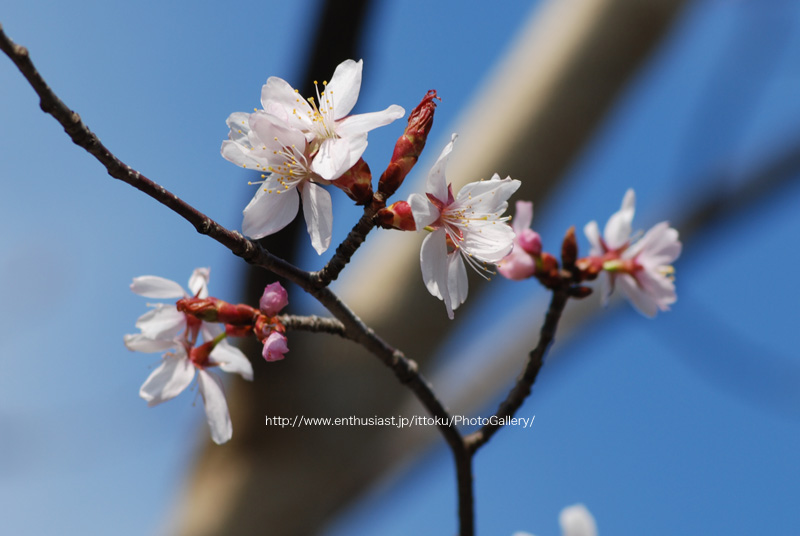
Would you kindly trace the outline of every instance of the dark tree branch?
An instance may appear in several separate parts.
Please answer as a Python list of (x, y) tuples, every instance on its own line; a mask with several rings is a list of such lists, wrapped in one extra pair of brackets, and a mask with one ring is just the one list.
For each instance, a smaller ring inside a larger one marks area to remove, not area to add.
[(314, 315), (309, 316), (287, 315), (282, 315), (278, 317), (280, 321), (287, 330), (293, 330), (326, 333), (338, 335), (346, 338), (345, 327), (341, 322), (335, 319), (321, 317)]
[(501, 427), (501, 419), (512, 417), (527, 398), (542, 366), (545, 355), (554, 339), (559, 320), (569, 298), (568, 289), (560, 289), (554, 291), (546, 316), (545, 321), (541, 329), (538, 344), (530, 353), (528, 363), (504, 401), (500, 404), (495, 414), (498, 419), (492, 419), (478, 430), (468, 435), (464, 439), (465, 446), (472, 455), (490, 439)]

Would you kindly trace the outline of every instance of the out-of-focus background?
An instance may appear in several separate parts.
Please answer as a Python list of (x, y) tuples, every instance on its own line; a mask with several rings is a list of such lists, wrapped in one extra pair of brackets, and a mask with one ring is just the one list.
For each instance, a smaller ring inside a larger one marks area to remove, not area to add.
[[(543, 0), (531, 2), (313, 1), (123, 3), (30, 1), (5, 4), (0, 17), (5, 33), (25, 47), (49, 84), (117, 156), (230, 228), (240, 228), (241, 210), (252, 195), (251, 176), (219, 157), (227, 115), (259, 106), (260, 87), (271, 74), (307, 90), (308, 80), (327, 79), (345, 57), (364, 58), (364, 81), (356, 113), (398, 104), (410, 111), (431, 87), (442, 97), (425, 154), (396, 199), (420, 190), (427, 170), (453, 131), (461, 134), (447, 176), (459, 184), (498, 173), (524, 182), (517, 198), (535, 201), (534, 225), (548, 250), (557, 250), (566, 227), (606, 221), (630, 186), (637, 191), (636, 229), (667, 219), (681, 232), (685, 252), (676, 264), (678, 300), (672, 311), (647, 320), (619, 299), (603, 310), (595, 299), (570, 303), (558, 339), (521, 415), (536, 417), (532, 429), (505, 428), (475, 458), (477, 528), (480, 534), (557, 534), (560, 508), (582, 501), (605, 534), (784, 534), (794, 532), (800, 472), (800, 361), (796, 341), (798, 296), (792, 272), (800, 263), (800, 5), (789, 0)], [(446, 448), (434, 430), (349, 427), (291, 430), (264, 426), (264, 416), (424, 415), (383, 366), (353, 344), (316, 334), (291, 334), (288, 359), (267, 365), (252, 351), (257, 382), (228, 384), (235, 436), (225, 447), (211, 444), (196, 390), (150, 410), (137, 393), (159, 356), (129, 353), (121, 343), (148, 302), (127, 290), (132, 277), (151, 273), (185, 283), (194, 267), (210, 266), (212, 295), (256, 304), (263, 277), (155, 202), (111, 178), (40, 109), (33, 91), (7, 58), (0, 58), (0, 298), (0, 514), (6, 534), (174, 534), (198, 536), (216, 534), (453, 534), (456, 529), (454, 473)], [(491, 415), (535, 340), (548, 296), (533, 282), (471, 279), (470, 298), (448, 323), (443, 305), (424, 291), (418, 267), (419, 235), (376, 231), (334, 288), (380, 333), (414, 357), (454, 414)], [(332, 253), (316, 257), (302, 224), (269, 242), (306, 269), (319, 269)], [(404, 122), (372, 131), (365, 159), (379, 175)], [(358, 209), (336, 192), (334, 242), (341, 240), (358, 217)], [(295, 313), (323, 313), (295, 291), (291, 303)]]

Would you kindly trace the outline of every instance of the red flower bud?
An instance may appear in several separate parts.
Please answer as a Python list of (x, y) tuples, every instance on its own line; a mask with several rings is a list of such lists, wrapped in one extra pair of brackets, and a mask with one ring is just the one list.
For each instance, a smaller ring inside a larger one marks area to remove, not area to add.
[(430, 90), (415, 109), (411, 113), (408, 120), (408, 124), (402, 136), (398, 139), (389, 165), (380, 178), (378, 188), (379, 192), (383, 194), (386, 200), (401, 186), (406, 176), (416, 163), (424, 147), (432, 125), (436, 104), (433, 99), (439, 99), (435, 90)]
[(390, 206), (382, 209), (376, 214), (377, 225), (384, 228), (391, 229), (397, 229), (407, 231), (415, 231), (416, 227), (411, 208), (409, 204), (405, 201), (398, 201)]
[(329, 183), (342, 190), (359, 205), (365, 205), (371, 201), (373, 196), (372, 181), (372, 176), (368, 164), (361, 158), (356, 164), (337, 179)]

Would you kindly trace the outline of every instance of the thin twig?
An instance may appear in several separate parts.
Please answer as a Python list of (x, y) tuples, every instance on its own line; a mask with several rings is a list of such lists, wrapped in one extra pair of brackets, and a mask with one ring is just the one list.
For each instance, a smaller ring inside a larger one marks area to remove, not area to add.
[(490, 439), (502, 426), (500, 422), (507, 418), (512, 417), (521, 406), (529, 394), (543, 363), (544, 357), (548, 349), (553, 342), (560, 317), (569, 298), (569, 294), (567, 289), (554, 290), (545, 320), (540, 332), (540, 336), (537, 346), (530, 352), (527, 364), (504, 401), (500, 404), (495, 414), (496, 419), (489, 419), (489, 422), (478, 430), (464, 437), (464, 442), (468, 451), (473, 454)]
[(383, 207), (383, 198), (382, 194), (376, 192), (371, 203), (364, 207), (364, 213), (345, 239), (338, 247), (334, 255), (322, 270), (310, 274), (320, 285), (327, 286), (331, 281), (336, 280), (343, 269), (349, 262), (353, 255), (365, 240), (367, 235), (375, 226), (375, 215), (379, 209)]
[(338, 319), (320, 317), (315, 315), (306, 316), (292, 315), (282, 315), (278, 317), (282, 325), (288, 330), (295, 330), (326, 333), (338, 335), (346, 338), (346, 333), (345, 326)]

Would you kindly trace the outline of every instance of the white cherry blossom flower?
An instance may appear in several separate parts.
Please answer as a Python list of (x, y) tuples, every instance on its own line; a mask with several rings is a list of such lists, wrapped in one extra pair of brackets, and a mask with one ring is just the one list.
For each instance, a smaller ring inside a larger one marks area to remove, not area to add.
[(297, 216), (301, 196), (306, 224), (314, 248), (320, 255), (329, 247), (332, 229), (332, 206), (330, 194), (313, 180), (322, 180), (310, 167), (311, 158), (307, 141), (303, 133), (287, 124), (285, 120), (264, 112), (257, 112), (252, 114), (234, 113), (227, 119), (230, 130), (229, 139), (223, 142), (221, 152), (226, 159), (242, 167), (262, 171), (262, 180), (253, 198), (244, 210), (243, 234), (255, 239), (262, 238), (281, 230)]
[(454, 317), (453, 311), (466, 300), (468, 289), (468, 283), (464, 260), (485, 277), (489, 270), (486, 265), (498, 263), (512, 250), (514, 237), (513, 229), (506, 223), (510, 218), (501, 216), (508, 207), (507, 199), (520, 187), (520, 182), (509, 178), (501, 179), (496, 173), (490, 180), (470, 183), (463, 187), (455, 198), (445, 176), (445, 168), (456, 138), (454, 134), (429, 173), (426, 187), (427, 195), (412, 194), (408, 201), (411, 207), (417, 230), (425, 229), (431, 231), (422, 244), (420, 259), (423, 278), (427, 288), (432, 295), (444, 301), (449, 319)]
[(584, 231), (591, 245), (590, 256), (601, 258), (603, 263), (602, 280), (602, 296), (604, 305), (617, 285), (636, 309), (646, 316), (654, 317), (658, 310), (665, 311), (677, 300), (673, 277), (674, 271), (672, 264), (681, 253), (682, 245), (678, 238), (678, 232), (665, 221), (653, 226), (639, 241), (632, 237), (632, 222), (635, 211), (635, 193), (630, 188), (625, 195), (620, 210), (611, 216), (601, 238), (597, 222), (593, 221), (586, 225)]
[[(202, 397), (212, 438), (218, 444), (228, 441), (233, 433), (221, 381), (207, 369), (215, 367), (230, 373), (237, 373), (247, 380), (252, 380), (253, 374), (251, 363), (241, 351), (228, 343), (224, 338), (224, 330), (217, 324), (203, 322), (178, 310), (174, 304), (156, 304), (152, 310), (140, 317), (136, 324), (141, 333), (125, 336), (125, 344), (131, 350), (145, 352), (164, 352), (161, 365), (152, 372), (140, 389), (140, 395), (151, 407), (173, 398), (189, 387), (197, 372), (199, 391)], [(149, 298), (176, 299), (195, 296), (201, 298), (208, 298), (208, 285), (209, 272), (208, 268), (197, 268), (189, 280), (190, 295), (176, 282), (156, 276), (144, 276), (135, 278), (131, 286), (134, 292)], [(196, 346), (201, 335), (204, 343)]]
[(287, 122), (289, 126), (303, 132), (309, 144), (312, 158), (310, 169), (325, 180), (335, 180), (352, 167), (361, 157), (367, 146), (367, 133), (374, 129), (391, 123), (405, 114), (405, 110), (397, 105), (392, 105), (382, 111), (355, 115), (348, 115), (355, 105), (359, 95), (362, 77), (363, 61), (347, 60), (338, 65), (329, 83), (324, 81), (321, 94), (317, 85), (317, 95), (306, 100), (286, 81), (277, 77), (270, 77), (262, 89), (261, 101), (264, 110)]

